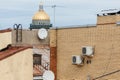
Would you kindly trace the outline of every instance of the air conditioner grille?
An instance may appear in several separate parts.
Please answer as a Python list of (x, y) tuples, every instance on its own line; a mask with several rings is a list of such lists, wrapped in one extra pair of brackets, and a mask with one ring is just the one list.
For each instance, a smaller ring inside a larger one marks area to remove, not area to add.
[(82, 49), (82, 53), (85, 54), (86, 54), (86, 48), (84, 46)]
[(73, 56), (72, 60), (73, 58), (73, 63), (76, 63), (76, 56)]

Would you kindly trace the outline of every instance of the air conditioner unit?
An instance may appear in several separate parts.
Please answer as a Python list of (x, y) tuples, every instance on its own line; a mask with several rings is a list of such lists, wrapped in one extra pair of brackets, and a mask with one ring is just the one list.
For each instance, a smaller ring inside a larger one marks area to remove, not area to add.
[(82, 54), (86, 56), (93, 56), (94, 50), (92, 46), (83, 46), (82, 49)]
[(72, 58), (72, 64), (82, 65), (83, 64), (83, 60), (82, 57), (77, 55), (73, 55)]

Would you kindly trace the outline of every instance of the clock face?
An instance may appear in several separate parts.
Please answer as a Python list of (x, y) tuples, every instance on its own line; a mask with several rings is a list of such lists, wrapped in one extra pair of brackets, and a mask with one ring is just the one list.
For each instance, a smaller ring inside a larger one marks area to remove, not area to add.
[(44, 39), (47, 38), (48, 34), (47, 30), (43, 28), (41, 28), (38, 32), (38, 36), (40, 39)]

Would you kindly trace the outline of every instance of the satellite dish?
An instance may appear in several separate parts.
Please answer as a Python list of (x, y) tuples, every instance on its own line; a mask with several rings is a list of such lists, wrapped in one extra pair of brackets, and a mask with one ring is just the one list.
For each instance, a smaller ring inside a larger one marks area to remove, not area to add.
[(41, 28), (38, 32), (38, 36), (40, 39), (44, 39), (47, 38), (48, 34), (47, 30), (43, 28)]
[(43, 74), (43, 79), (46, 80), (54, 80), (55, 77), (53, 72), (49, 70), (47, 72), (46, 70)]

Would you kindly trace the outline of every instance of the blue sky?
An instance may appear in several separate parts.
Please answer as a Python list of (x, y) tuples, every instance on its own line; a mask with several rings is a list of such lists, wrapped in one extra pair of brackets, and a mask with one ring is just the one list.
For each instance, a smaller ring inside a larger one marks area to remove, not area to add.
[[(0, 29), (11, 28), (12, 28), (15, 23), (24, 25), (23, 26), (23, 28), (28, 28), (30, 23), (31, 23), (32, 19), (32, 17), (37, 10), (38, 12), (38, 8), (39, 4), (41, 1), (45, 3), (43, 4), (46, 6), (51, 6), (55, 4), (55, 5), (60, 6), (64, 6), (62, 7), (56, 7), (56, 26), (60, 27), (63, 26), (79, 25), (92, 24), (96, 24), (96, 19), (97, 21), (96, 14), (98, 13), (102, 10), (111, 9), (116, 9), (114, 8), (120, 9), (120, 0), (0, 0)], [(51, 18), (51, 23), (53, 23), (54, 19), (53, 19), (54, 17), (53, 8), (49, 7), (44, 7), (45, 11), (48, 13)]]

